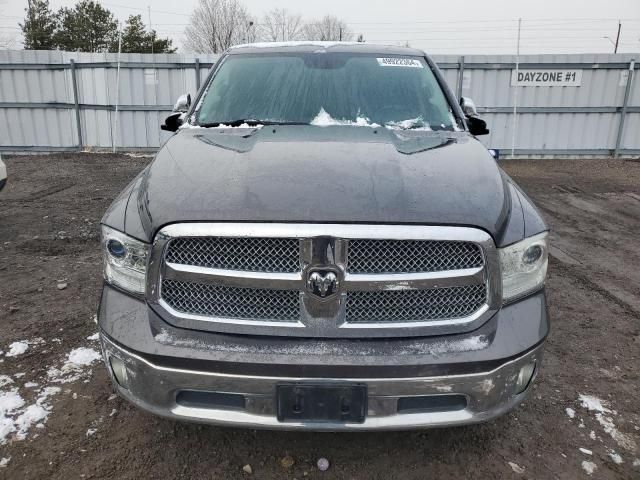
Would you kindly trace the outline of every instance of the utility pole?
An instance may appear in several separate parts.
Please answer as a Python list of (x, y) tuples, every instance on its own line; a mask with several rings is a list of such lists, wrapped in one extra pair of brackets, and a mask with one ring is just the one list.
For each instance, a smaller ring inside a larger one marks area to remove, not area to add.
[(621, 23), (619, 19), (618, 26), (618, 27), (616, 39), (614, 49), (614, 54), (617, 53), (619, 42), (620, 35), (621, 31)]
[(517, 41), (515, 69), (516, 73), (516, 79), (514, 89), (513, 119), (512, 144), (511, 153), (512, 159), (515, 155), (515, 151), (517, 132), (517, 114), (518, 92), (519, 61), (520, 52), (521, 26), (522, 20), (520, 17), (518, 21)]
[(153, 33), (151, 21), (151, 10), (149, 5), (148, 7), (148, 18), (150, 34), (151, 42), (151, 54), (155, 53), (154, 52), (154, 48), (155, 36)]

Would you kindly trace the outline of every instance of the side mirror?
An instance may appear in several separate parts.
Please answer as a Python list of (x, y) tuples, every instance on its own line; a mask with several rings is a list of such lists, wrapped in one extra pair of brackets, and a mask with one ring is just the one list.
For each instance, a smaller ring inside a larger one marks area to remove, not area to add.
[(465, 116), (469, 130), (472, 135), (485, 135), (490, 132), (485, 121), (479, 116), (474, 101), (467, 97), (462, 97), (460, 100), (460, 105)]
[(177, 100), (173, 108), (172, 114), (165, 119), (165, 123), (161, 125), (161, 130), (176, 132), (182, 124), (185, 115), (191, 106), (191, 98), (190, 94), (183, 94)]
[(177, 100), (173, 108), (173, 113), (177, 112), (186, 113), (189, 109), (191, 105), (191, 98), (190, 94), (182, 94)]

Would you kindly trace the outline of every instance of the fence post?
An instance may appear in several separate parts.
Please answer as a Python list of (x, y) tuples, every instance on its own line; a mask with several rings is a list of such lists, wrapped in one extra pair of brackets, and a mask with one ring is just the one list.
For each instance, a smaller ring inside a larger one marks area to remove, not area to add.
[(83, 146), (82, 131), (80, 115), (79, 103), (77, 81), (75, 60), (70, 59), (71, 72), (72, 80), (72, 86), (74, 102), (74, 106), (76, 121), (77, 132), (78, 142), (78, 149), (82, 150)]
[(465, 57), (461, 56), (459, 60), (459, 66), (457, 82), (457, 86), (456, 90), (458, 101), (462, 97), (462, 93), (463, 85), (464, 77), (463, 79), (464, 71)]
[(200, 86), (200, 62), (198, 58), (196, 58), (195, 61), (195, 66), (196, 86), (196, 94), (199, 90)]
[(627, 109), (631, 88), (633, 81), (635, 65), (635, 59), (632, 59), (629, 64), (628, 74), (623, 103), (621, 110), (616, 142), (613, 158), (618, 158), (624, 131), (624, 126)]

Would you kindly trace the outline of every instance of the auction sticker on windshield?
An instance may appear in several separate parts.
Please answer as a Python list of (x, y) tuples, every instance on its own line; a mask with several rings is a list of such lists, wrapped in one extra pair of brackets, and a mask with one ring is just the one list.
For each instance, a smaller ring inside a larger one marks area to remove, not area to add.
[(392, 57), (390, 58), (376, 58), (380, 66), (402, 67), (417, 68), (424, 68), (422, 64), (419, 60), (415, 59), (407, 58)]

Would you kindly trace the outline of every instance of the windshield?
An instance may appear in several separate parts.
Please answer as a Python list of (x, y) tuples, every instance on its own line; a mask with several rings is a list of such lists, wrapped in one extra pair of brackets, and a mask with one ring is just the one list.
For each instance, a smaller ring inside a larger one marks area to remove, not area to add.
[(423, 57), (368, 55), (348, 53), (330, 53), (323, 50), (313, 53), (287, 53), (230, 55), (224, 61), (210, 83), (196, 111), (194, 122), (202, 126), (217, 126), (221, 124), (260, 123), (280, 123), (326, 125), (386, 126), (390, 128), (436, 130), (457, 130), (456, 122), (449, 105), (431, 69)]

